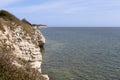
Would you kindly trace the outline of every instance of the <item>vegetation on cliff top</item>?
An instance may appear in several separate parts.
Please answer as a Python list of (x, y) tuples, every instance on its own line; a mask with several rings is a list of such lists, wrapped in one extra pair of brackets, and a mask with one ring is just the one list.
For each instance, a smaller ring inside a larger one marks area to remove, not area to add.
[(10, 13), (4, 10), (0, 10), (0, 18), (2, 18), (6, 21), (10, 21), (15, 22), (18, 24), (20, 24), (20, 20)]
[[(10, 28), (14, 27), (10, 25), (12, 24), (10, 23), (14, 22), (18, 25), (22, 26), (23, 30), (25, 30), (25, 31), (31, 38), (33, 43), (35, 43), (34, 38), (34, 32), (35, 32), (31, 26), (31, 25), (28, 24), (20, 20), (15, 16), (8, 12), (4, 10), (0, 10), (0, 18), (1, 18), (8, 22), (9, 24), (8, 25), (12, 27)], [(0, 24), (0, 30), (3, 30), (4, 29), (1, 23)]]
[[(23, 62), (25, 61), (20, 60), (22, 62), (20, 63), (25, 64), (24, 67), (16, 67), (16, 66), (12, 64), (15, 59), (14, 55), (11, 54), (13, 54), (12, 50), (7, 50), (6, 47), (3, 46), (4, 42), (3, 45), (0, 41), (0, 80), (41, 80), (41, 73), (35, 69), (31, 69), (30, 65), (27, 65)], [(33, 39), (35, 38), (33, 37), (34, 35), (33, 33), (34, 31), (30, 25), (23, 22), (10, 13), (4, 10), (1, 10), (0, 13), (0, 19), (3, 19), (3, 21), (7, 21), (6, 22), (5, 26), (6, 25), (9, 27), (14, 27), (10, 24), (13, 22), (17, 24), (18, 25), (22, 26), (23, 30)], [(4, 30), (4, 27), (2, 21), (0, 20), (0, 30)], [(15, 60), (19, 60), (20, 59), (15, 58), (17, 59)]]

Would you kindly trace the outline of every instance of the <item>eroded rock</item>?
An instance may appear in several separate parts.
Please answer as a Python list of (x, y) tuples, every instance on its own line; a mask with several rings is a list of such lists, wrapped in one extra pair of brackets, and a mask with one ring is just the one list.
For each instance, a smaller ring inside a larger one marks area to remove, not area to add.
[[(45, 39), (44, 37), (38, 28), (31, 25), (23, 22), (19, 20), (11, 21), (5, 20), (4, 18), (0, 17), (0, 23), (2, 23), (2, 27), (4, 30), (5, 31), (0, 30), (0, 45), (2, 45), (6, 48), (11, 50), (15, 53), (13, 54), (17, 59), (18, 57), (17, 61), (16, 58), (13, 63), (13, 65), (16, 65), (18, 67), (24, 67), (24, 64), (21, 64), (19, 60), (18, 62), (18, 59), (23, 60), (29, 64), (31, 68), (33, 68), (37, 70), (41, 73), (42, 73), (41, 70), (42, 59), (42, 55), (40, 51), (40, 47), (43, 47), (45, 43)], [(42, 75), (41, 80), (49, 80), (49, 77), (46, 75)]]

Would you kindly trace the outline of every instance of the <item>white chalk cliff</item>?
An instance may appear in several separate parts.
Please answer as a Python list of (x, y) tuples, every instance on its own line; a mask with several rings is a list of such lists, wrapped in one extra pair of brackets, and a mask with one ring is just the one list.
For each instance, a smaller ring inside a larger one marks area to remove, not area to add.
[(0, 12), (0, 28), (1, 26), (0, 31), (0, 46), (5, 46), (3, 47), (7, 49), (5, 50), (12, 50), (13, 54), (17, 59), (14, 59), (13, 63), (12, 61), (12, 65), (14, 65), (19, 68), (19, 67), (21, 68), (25, 68), (23, 67), (27, 64), (22, 64), (21, 65), (20, 60), (22, 60), (26, 61), (29, 65), (31, 69), (33, 68), (37, 70), (41, 73), (41, 79), (33, 79), (36, 80), (49, 80), (49, 78), (46, 74), (44, 75), (43, 75), (41, 70), (42, 58), (41, 48), (45, 43), (45, 39), (44, 37), (38, 28), (38, 26), (33, 26), (25, 22), (18, 19), (14, 16), (6, 11), (2, 10)]

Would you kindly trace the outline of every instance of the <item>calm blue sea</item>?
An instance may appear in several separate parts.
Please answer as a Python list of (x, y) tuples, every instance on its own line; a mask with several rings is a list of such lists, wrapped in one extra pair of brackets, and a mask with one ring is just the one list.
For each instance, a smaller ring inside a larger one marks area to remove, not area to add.
[(49, 28), (41, 29), (42, 32), (46, 38), (45, 51), (45, 52), (43, 55), (43, 62), (42, 67), (43, 73), (47, 73), (49, 75), (50, 79), (51, 80), (120, 80), (120, 28), (97, 28), (93, 27), (87, 28), (82, 27), (80, 28), (69, 28), (66, 27), (62, 28), (63, 27), (55, 28), (50, 28), (52, 27)]

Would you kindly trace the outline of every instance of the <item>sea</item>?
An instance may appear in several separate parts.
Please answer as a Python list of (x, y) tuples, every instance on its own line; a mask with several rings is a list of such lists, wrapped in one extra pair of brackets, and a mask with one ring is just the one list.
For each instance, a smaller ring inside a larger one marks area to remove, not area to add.
[(41, 31), (45, 37), (46, 39), (46, 43), (44, 47), (45, 47), (43, 54), (42, 73), (47, 74), (50, 78), (50, 80), (120, 80), (120, 28), (118, 27), (48, 27), (50, 28), (45, 28), (41, 29)]

